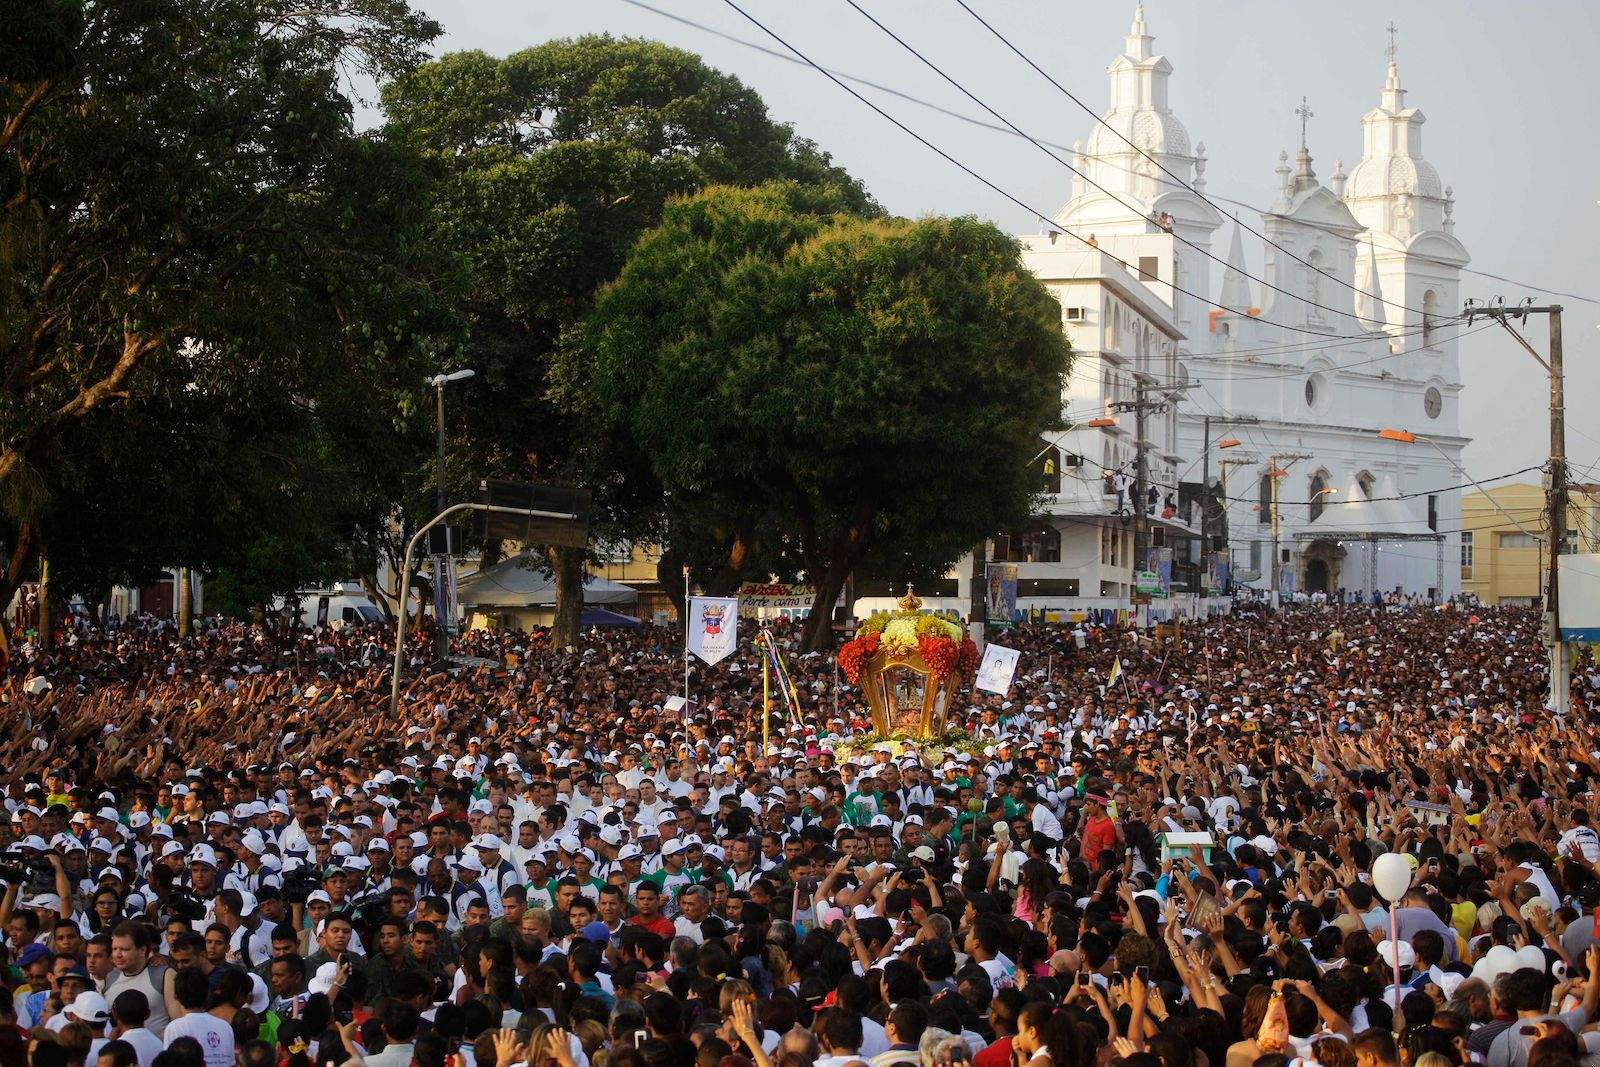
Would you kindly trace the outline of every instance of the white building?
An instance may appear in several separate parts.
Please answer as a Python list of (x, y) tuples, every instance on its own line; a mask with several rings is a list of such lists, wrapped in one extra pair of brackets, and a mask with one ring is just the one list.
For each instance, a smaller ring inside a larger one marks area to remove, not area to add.
[[(1304, 140), (1292, 166), (1286, 152), (1277, 159), (1278, 196), (1259, 222), (1264, 268), (1254, 279), (1244, 264), (1244, 233), (1205, 198), (1205, 146), (1193, 144), (1168, 102), (1169, 61), (1156, 53), (1140, 5), (1122, 52), (1110, 65), (1111, 107), (1076, 151), (1070, 199), (1055, 217), (1064, 231), (1093, 238), (1099, 253), (1088, 257), (1079, 282), (1111, 290), (1115, 257), (1138, 272), (1141, 286), (1166, 306), (1163, 336), (1177, 340), (1176, 364), (1151, 371), (1169, 385), (1192, 383), (1176, 417), (1176, 444), (1151, 442), (1151, 477), (1163, 494), (1208, 472), (1215, 485), (1225, 460), (1248, 454), (1249, 463), (1229, 463), (1226, 512), (1234, 579), (1266, 590), (1273, 580), (1273, 480), (1277, 482), (1278, 587), (1282, 590), (1385, 591), (1448, 596), (1459, 591), (1458, 546), (1462, 446), (1458, 428), (1459, 366), (1456, 348), (1459, 269), (1469, 257), (1453, 233), (1452, 196), (1420, 152), (1421, 112), (1406, 106), (1392, 47), (1380, 103), (1363, 117), (1363, 156), (1347, 177), (1337, 162), (1326, 186), (1318, 180)], [(1127, 430), (1125, 418), (1094, 442), (1075, 432), (1068, 446), (1093, 466), (1123, 459)], [(1023, 239), (1025, 257), (1069, 307), (1064, 254), (1040, 251), (1049, 234)], [(1080, 361), (1073, 375), (1112, 373), (1125, 366), (1082, 340), (1068, 317)], [(1204, 417), (1259, 419), (1249, 425), (1208, 425)], [(1050, 247), (1084, 246), (1063, 232)], [(1228, 435), (1241, 443), (1234, 451), (1216, 447)], [(1217, 231), (1231, 227), (1225, 256)]]

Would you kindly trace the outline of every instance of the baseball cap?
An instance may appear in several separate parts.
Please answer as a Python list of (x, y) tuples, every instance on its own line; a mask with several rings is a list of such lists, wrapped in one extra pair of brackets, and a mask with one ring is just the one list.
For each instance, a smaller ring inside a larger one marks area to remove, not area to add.
[(103, 995), (93, 990), (82, 991), (62, 1010), (67, 1014), (86, 1023), (95, 1024), (102, 1024), (108, 1021), (110, 1017), (109, 1007)]
[(586, 925), (581, 932), (583, 938), (590, 941), (602, 943), (609, 941), (611, 932), (604, 922), (596, 920)]

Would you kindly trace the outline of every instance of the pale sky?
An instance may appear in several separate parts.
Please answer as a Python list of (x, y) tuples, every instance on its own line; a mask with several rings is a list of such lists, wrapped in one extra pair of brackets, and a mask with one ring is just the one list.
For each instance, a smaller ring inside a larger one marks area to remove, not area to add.
[[(1455, 194), (1456, 233), (1472, 255), (1470, 267), (1516, 281), (1463, 275), (1462, 296), (1563, 304), (1568, 444), (1574, 479), (1600, 482), (1600, 302), (1595, 250), (1600, 237), (1600, 150), (1593, 127), (1595, 50), (1600, 41), (1600, 5), (1573, 0), (1530, 2), (1355, 0), (1315, 5), (1266, 0), (1148, 0), (1145, 16), (1157, 50), (1172, 62), (1171, 107), (1209, 157), (1207, 194), (1264, 206), (1273, 199), (1277, 154), (1298, 145), (1300, 98), (1311, 103), (1309, 146), (1324, 181), (1339, 158), (1348, 172), (1360, 158), (1360, 116), (1380, 99), (1389, 21), (1398, 27), (1398, 61), (1408, 103), (1424, 113), (1423, 152)], [(620, 0), (412, 0), (447, 30), (438, 50), (480, 49), (499, 56), (548, 39), (597, 32), (648, 37), (691, 50), (760, 91), (773, 115), (819, 143), (897, 215), (974, 214), (1016, 233), (1038, 232), (1038, 221), (918, 144), (819, 74)], [(862, 0), (863, 7), (1034, 138), (1066, 145), (1089, 135), (1093, 120), (986, 32), (952, 0)], [(1548, 453), (1547, 378), (1516, 342), (1497, 328), (1462, 340), (1462, 432), (1473, 439), (1464, 456), (1471, 476), (1484, 479), (1543, 461)], [(738, 0), (741, 6), (823, 66), (864, 78), (975, 118), (983, 112), (840, 0)], [(1106, 66), (1120, 51), (1134, 11), (1132, 1), (968, 0), (971, 6), (1098, 114), (1107, 104)], [(1026, 203), (1051, 214), (1066, 200), (1070, 173), (1024, 140), (959, 121), (929, 108), (855, 85), (883, 108)], [(746, 41), (779, 48), (722, 0), (646, 0), (650, 5)], [(1260, 244), (1245, 234), (1249, 270), (1261, 275)], [(1547, 341), (1542, 320), (1527, 335), (1542, 353)], [(1555, 289), (1590, 299), (1550, 296)]]

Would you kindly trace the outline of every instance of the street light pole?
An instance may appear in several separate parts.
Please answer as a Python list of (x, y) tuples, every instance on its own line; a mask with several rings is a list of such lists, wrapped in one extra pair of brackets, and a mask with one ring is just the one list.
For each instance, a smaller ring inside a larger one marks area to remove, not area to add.
[[(428, 380), (436, 392), (437, 450), (436, 485), (436, 511), (443, 512), (446, 508), (446, 484), (447, 474), (446, 451), (445, 386), (450, 383), (470, 379), (476, 375), (473, 369), (462, 369), (446, 374), (437, 374)], [(436, 656), (442, 661), (448, 653), (448, 634), (443, 612), (437, 609), (444, 604), (447, 570), (453, 567), (453, 559), (447, 537), (446, 552), (435, 554), (436, 609)], [(399, 609), (404, 613), (406, 605), (403, 597)]]
[(401, 609), (398, 613), (396, 647), (391, 682), (391, 715), (398, 716), (400, 678), (403, 660), (407, 613), (405, 607), (409, 597), (409, 582), (414, 551), (425, 535), (446, 518), (461, 511), (473, 510), (491, 513), (563, 520), (577, 520), (578, 516), (572, 513), (562, 513), (500, 506), (476, 502), (464, 502), (443, 509), (424, 525), (408, 540), (404, 556), (399, 594)]

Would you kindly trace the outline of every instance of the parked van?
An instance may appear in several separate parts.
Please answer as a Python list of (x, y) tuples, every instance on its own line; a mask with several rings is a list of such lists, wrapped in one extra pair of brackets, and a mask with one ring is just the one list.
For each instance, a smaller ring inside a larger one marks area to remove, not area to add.
[(300, 591), (296, 600), (286, 602), (280, 598), (272, 607), (287, 623), (307, 628), (328, 628), (337, 630), (345, 626), (383, 623), (386, 619), (383, 613), (364, 592), (345, 588)]

